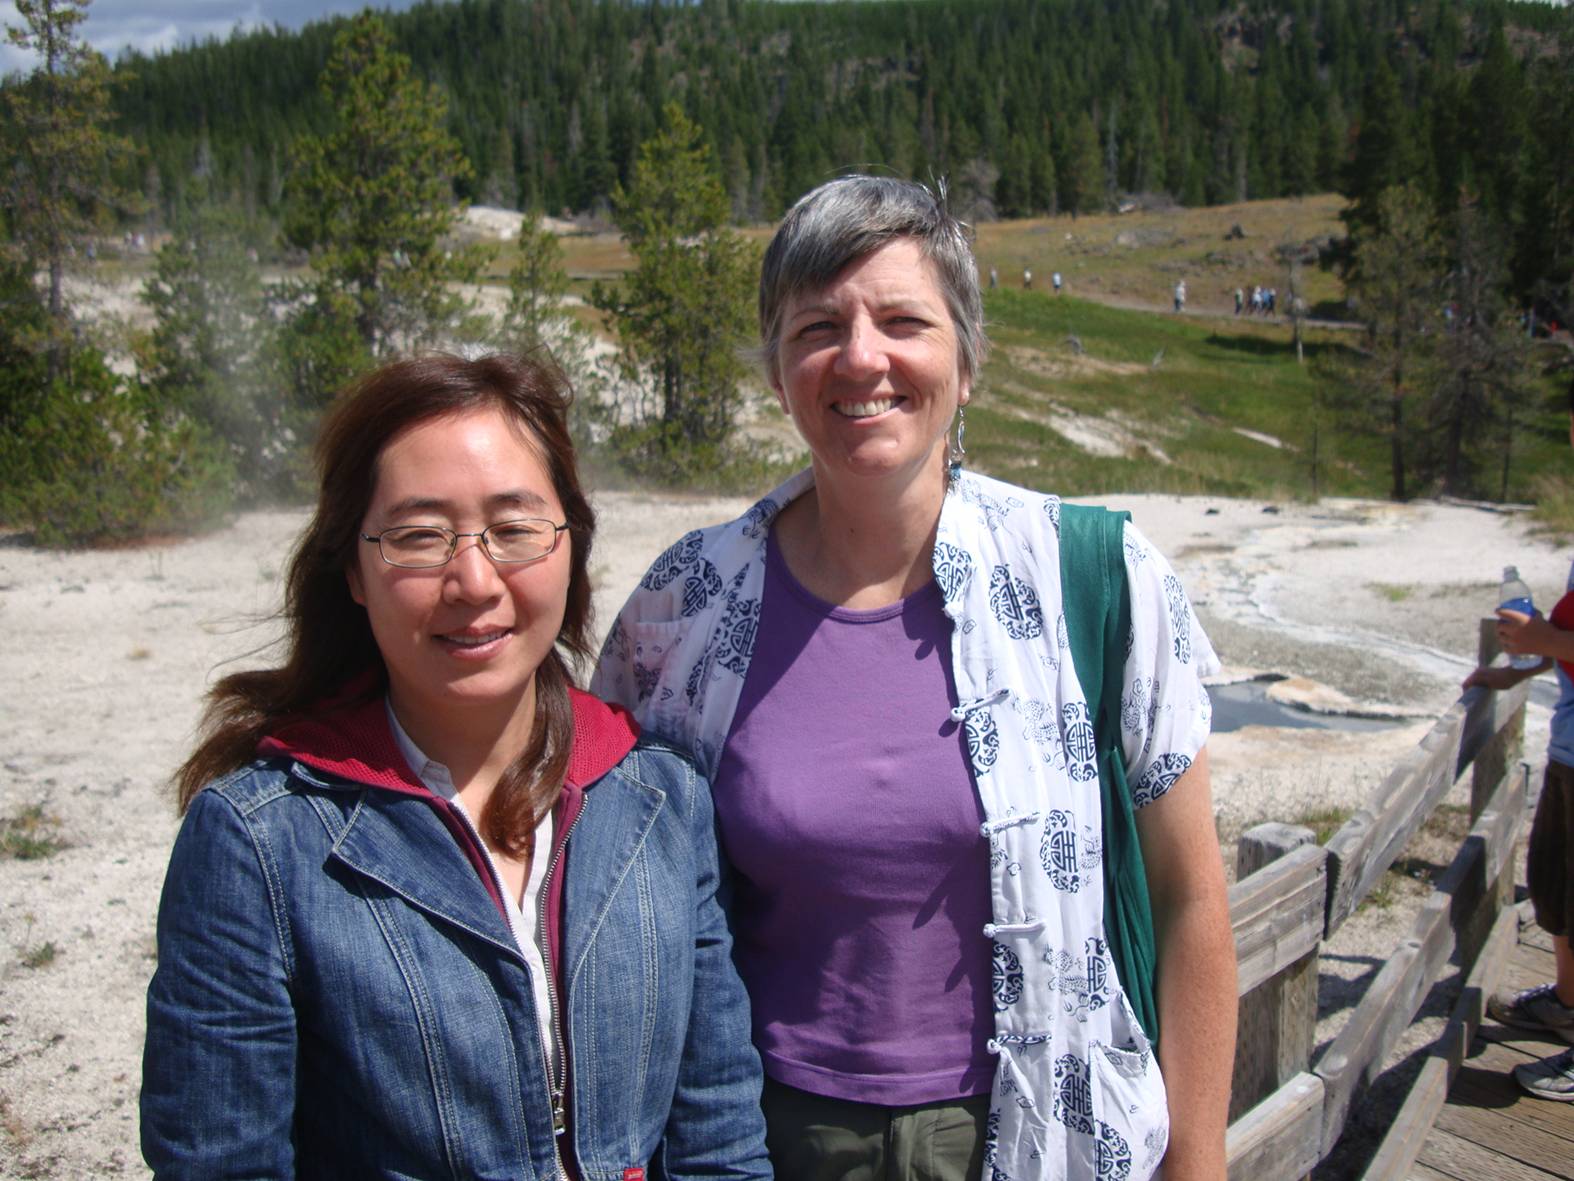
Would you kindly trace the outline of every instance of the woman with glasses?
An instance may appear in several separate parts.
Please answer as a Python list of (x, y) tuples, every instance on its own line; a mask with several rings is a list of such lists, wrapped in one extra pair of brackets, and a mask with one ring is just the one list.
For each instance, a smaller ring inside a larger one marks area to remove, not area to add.
[(588, 1181), (769, 1176), (758, 1104), (760, 1069), (717, 895), (718, 871), (709, 790), (686, 757), (641, 736), (630, 716), (573, 688), (572, 665), (586, 655), (594, 516), (578, 483), (561, 376), (532, 359), (421, 356), (373, 372), (332, 409), (321, 434), (319, 503), (288, 569), (283, 665), (229, 675), (213, 689), (200, 742), (177, 776), (184, 817), (159, 907), (157, 970), (149, 988), (142, 1108), (142, 1149), (156, 1176), (583, 1178)]
[(734, 522), (685, 537), (654, 564), (610, 631), (594, 687), (693, 754), (712, 782), (723, 847), (734, 868), (733, 927), (764, 1066), (768, 1143), (777, 1173), (802, 1181), (882, 1176), (922, 1181), (1147, 1179), (1162, 1164), (1166, 1181), (1221, 1180), (1236, 1001), (1233, 948), (1204, 754), (1210, 707), (1200, 680), (1215, 658), (1170, 568), (1133, 527), (1111, 529), (1110, 562), (1071, 573), (1094, 581), (1123, 563), (1131, 624), (1104, 661), (1121, 676), (1116, 723), (1103, 731), (1124, 753), (1124, 824), (1146, 863), (1113, 880), (1116, 898), (1146, 885), (1157, 949), (1156, 999), (1131, 1003), (1150, 973), (1120, 970), (1103, 880), (1106, 840), (1096, 730), (1070, 652), (1060, 570), (1061, 500), (964, 470), (960, 422), (986, 352), (977, 265), (964, 229), (926, 187), (892, 178), (848, 176), (822, 184), (791, 208), (764, 255), (759, 306), (766, 379), (810, 450), (810, 466)]

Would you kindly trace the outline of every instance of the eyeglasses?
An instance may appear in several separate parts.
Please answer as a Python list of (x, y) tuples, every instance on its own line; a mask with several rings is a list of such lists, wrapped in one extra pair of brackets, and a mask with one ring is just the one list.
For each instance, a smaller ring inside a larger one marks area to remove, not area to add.
[(561, 534), (570, 527), (566, 524), (556, 525), (548, 520), (531, 518), (496, 523), (479, 532), (458, 532), (437, 526), (415, 525), (390, 528), (377, 535), (361, 534), (362, 541), (378, 544), (383, 562), (394, 567), (416, 569), (445, 566), (454, 556), (459, 538), (478, 537), (487, 554), (497, 563), (518, 564), (538, 561), (555, 551)]

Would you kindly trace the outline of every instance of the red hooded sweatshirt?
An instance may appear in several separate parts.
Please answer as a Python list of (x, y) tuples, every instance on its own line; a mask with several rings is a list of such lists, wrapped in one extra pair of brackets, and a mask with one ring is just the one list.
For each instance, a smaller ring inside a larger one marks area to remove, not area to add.
[[(384, 697), (365, 683), (346, 692), (343, 705), (330, 704), (309, 716), (289, 722), (257, 744), (259, 756), (287, 756), (315, 769), (365, 786), (420, 797), (434, 810), (462, 849), (507, 926), (508, 914), (489, 864), (470, 827), (452, 804), (427, 788), (405, 761), (389, 724)], [(554, 810), (552, 861), (556, 860), (584, 803), (584, 790), (616, 766), (631, 751), (639, 735), (639, 725), (627, 711), (572, 688), (573, 738), (563, 789)], [(546, 881), (546, 941), (558, 995), (563, 995), (561, 948), (564, 874), (552, 873)], [(575, 1176), (571, 1153), (564, 1155), (571, 1177)], [(558, 1038), (566, 1057), (568, 1038)]]

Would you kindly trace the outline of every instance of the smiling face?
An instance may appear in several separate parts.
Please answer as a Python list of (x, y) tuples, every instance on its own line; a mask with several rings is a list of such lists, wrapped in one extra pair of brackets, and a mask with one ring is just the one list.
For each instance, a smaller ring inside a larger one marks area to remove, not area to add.
[(939, 454), (956, 409), (968, 400), (971, 385), (961, 377), (957, 335), (935, 271), (914, 240), (901, 237), (848, 265), (827, 287), (795, 297), (785, 308), (779, 358), (771, 385), (813, 454), (817, 478), (913, 476), (932, 471), (935, 479), (944, 479)]
[[(461, 538), (451, 562), (440, 568), (406, 569), (386, 565), (376, 544), (363, 541), (347, 574), (352, 596), (366, 609), (371, 629), (388, 671), (392, 702), (401, 722), (425, 753), (441, 759), (442, 735), (471, 733), (479, 726), (528, 726), (534, 715), (535, 672), (554, 645), (563, 622), (571, 570), (572, 539), (565, 532), (552, 554), (526, 564), (496, 564), (475, 537)], [(360, 531), (371, 536), (398, 525), (433, 525), (459, 532), (478, 532), (500, 522), (535, 516), (562, 525), (565, 514), (541, 454), (525, 432), (499, 409), (489, 408), (417, 422), (394, 436), (379, 455), (375, 488)]]

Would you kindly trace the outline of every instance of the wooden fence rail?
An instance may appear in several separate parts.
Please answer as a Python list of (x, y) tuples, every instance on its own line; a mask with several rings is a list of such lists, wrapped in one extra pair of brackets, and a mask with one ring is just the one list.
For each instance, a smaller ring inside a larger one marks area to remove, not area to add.
[[(1446, 711), (1412, 751), (1386, 775), (1368, 801), (1321, 847), (1309, 829), (1282, 824), (1261, 825), (1245, 834), (1237, 845), (1237, 880), (1229, 898), (1239, 964), (1240, 1019), (1228, 1144), (1231, 1181), (1292, 1181), (1309, 1173), (1337, 1145), (1359, 1090), (1373, 1080), (1456, 952), (1469, 977), (1462, 1007), (1427, 1061), (1398, 1122), (1367, 1169), (1368, 1181), (1397, 1181), (1407, 1175), (1464, 1050), (1457, 1044), (1480, 1019), (1477, 959), (1512, 933), (1513, 853), (1525, 810), (1527, 782), (1520, 763), (1527, 685), (1502, 693), (1473, 688)], [(1471, 831), (1415, 918), (1409, 933), (1389, 956), (1340, 1032), (1313, 1063), (1317, 1014), (1318, 959), (1323, 946), (1377, 884), (1462, 774), (1471, 771)], [(1493, 620), (1482, 620), (1479, 652), (1484, 665), (1498, 656)]]

